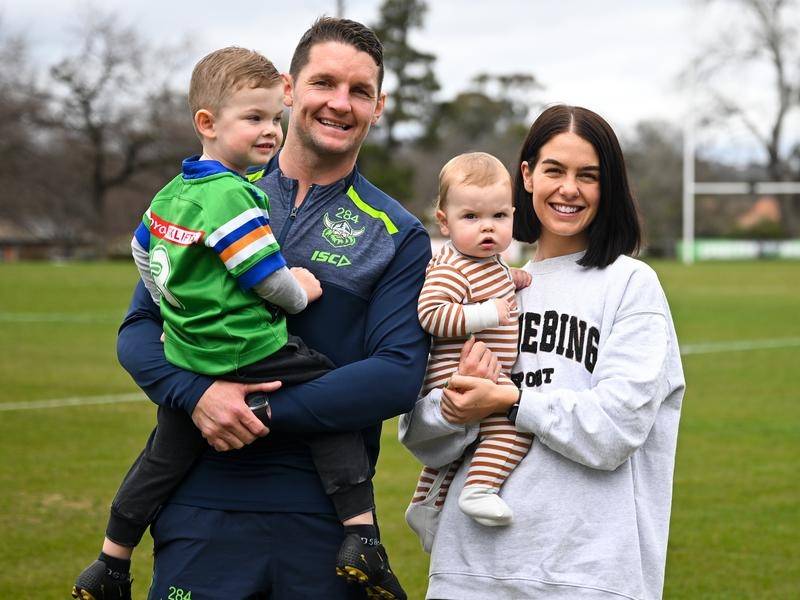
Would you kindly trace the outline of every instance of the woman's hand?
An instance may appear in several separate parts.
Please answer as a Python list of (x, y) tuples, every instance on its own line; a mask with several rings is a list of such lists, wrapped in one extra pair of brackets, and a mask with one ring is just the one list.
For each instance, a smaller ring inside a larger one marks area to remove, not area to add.
[(484, 342), (477, 341), (473, 335), (466, 341), (462, 347), (459, 360), (458, 374), (476, 377), (487, 378), (496, 382), (500, 373), (500, 366), (494, 353), (488, 348)]
[(505, 412), (518, 400), (519, 392), (513, 385), (499, 385), (487, 379), (459, 375), (455, 375), (450, 378), (447, 386), (443, 391), (440, 408), (443, 417), (449, 422), (455, 424), (465, 424), (479, 421), (488, 415), (499, 412)]

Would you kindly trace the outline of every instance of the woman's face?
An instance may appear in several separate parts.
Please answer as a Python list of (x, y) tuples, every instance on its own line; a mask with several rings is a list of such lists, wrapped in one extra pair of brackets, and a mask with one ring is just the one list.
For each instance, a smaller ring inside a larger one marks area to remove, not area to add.
[(535, 166), (523, 161), (521, 168), (525, 189), (532, 194), (533, 207), (542, 227), (538, 248), (545, 251), (547, 257), (581, 251), (589, 245), (587, 229), (596, 216), (600, 201), (599, 160), (593, 145), (573, 132), (565, 132), (555, 136), (541, 147)]

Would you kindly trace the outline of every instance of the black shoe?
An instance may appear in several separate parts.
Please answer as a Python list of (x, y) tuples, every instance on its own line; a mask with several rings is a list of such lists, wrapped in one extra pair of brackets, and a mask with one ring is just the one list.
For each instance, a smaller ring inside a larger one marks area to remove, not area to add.
[(387, 555), (383, 545), (371, 546), (367, 545), (358, 534), (351, 533), (346, 536), (337, 555), (336, 568), (337, 575), (345, 578), (350, 582), (355, 582), (365, 587), (368, 598), (383, 600), (407, 600), (407, 596), (390, 567)]
[(132, 580), (129, 575), (121, 575), (110, 571), (102, 561), (96, 560), (79, 575), (72, 590), (72, 597), (81, 600), (131, 600), (131, 588)]

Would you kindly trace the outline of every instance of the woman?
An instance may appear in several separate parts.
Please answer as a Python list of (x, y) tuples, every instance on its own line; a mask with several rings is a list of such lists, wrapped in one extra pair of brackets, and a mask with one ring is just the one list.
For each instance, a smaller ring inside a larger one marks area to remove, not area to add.
[(617, 137), (601, 116), (582, 108), (558, 105), (545, 110), (534, 123), (523, 145), (515, 187), (514, 235), (518, 240), (537, 243), (535, 258), (525, 266), (534, 283), (516, 296), (520, 311), (519, 356), (511, 375), (522, 391), (496, 384), (489, 378), (454, 375), (445, 390), (429, 393), (401, 422), (401, 440), (425, 465), (444, 465), (462, 454), (476, 439), (480, 418), (505, 410), (518, 429), (535, 434), (534, 444), (500, 492), (516, 515), (508, 527), (485, 527), (464, 516), (454, 500), (463, 484), (464, 468), (456, 476), (441, 515), (432, 549), (428, 598), (469, 600), (490, 598), (649, 599), (662, 596), (676, 439), (684, 381), (676, 337), (668, 305), (654, 271), (631, 256), (640, 246), (640, 229)]

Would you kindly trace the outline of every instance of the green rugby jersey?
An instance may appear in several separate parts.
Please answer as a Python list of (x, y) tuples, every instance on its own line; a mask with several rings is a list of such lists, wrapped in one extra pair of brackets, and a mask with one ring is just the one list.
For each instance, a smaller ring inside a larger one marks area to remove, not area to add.
[(201, 374), (216, 375), (230, 372), (268, 356), (287, 343), (286, 319), (280, 310), (269, 307), (250, 288), (286, 264), (269, 224), (268, 200), (265, 194), (241, 176), (215, 161), (201, 161), (193, 157), (183, 161), (182, 171), (155, 196), (134, 235), (134, 243), (149, 251), (151, 274), (162, 295), (160, 308), (164, 323), (166, 358), (175, 365)]

